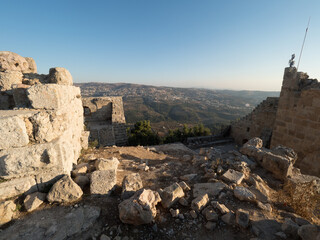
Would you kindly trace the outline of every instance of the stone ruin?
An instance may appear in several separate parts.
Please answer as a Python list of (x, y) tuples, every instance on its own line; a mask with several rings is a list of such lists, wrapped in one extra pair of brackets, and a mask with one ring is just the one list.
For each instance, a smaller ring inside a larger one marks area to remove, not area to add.
[(126, 128), (126, 123), (124, 114), (122, 97), (88, 97), (82, 99), (83, 106), (84, 110), (84, 114), (85, 124), (87, 129), (90, 133), (89, 140), (92, 142), (97, 141), (100, 146), (110, 146), (114, 145), (121, 146), (126, 145), (127, 141)]
[(231, 125), (231, 135), (240, 146), (253, 137), (258, 137), (264, 140), (264, 146), (272, 148), (279, 145), (283, 145), (292, 148), (299, 155), (295, 165), (300, 168), (302, 172), (311, 175), (320, 176), (320, 152), (319, 148), (320, 134), (320, 83), (314, 79), (310, 79), (306, 73), (300, 72), (294, 67), (289, 67), (285, 69), (280, 98), (268, 98), (255, 108), (252, 113), (236, 122)]
[(88, 134), (84, 132), (83, 112), (80, 89), (72, 85), (72, 77), (68, 70), (58, 67), (50, 69), (49, 74), (37, 74), (37, 68), (35, 62), (32, 58), (25, 58), (11, 52), (0, 52), (0, 173), (0, 201), (9, 198), (25, 193), (31, 193), (37, 191), (41, 191), (65, 174), (69, 175), (74, 163), (76, 164), (82, 148), (88, 144), (86, 138)]

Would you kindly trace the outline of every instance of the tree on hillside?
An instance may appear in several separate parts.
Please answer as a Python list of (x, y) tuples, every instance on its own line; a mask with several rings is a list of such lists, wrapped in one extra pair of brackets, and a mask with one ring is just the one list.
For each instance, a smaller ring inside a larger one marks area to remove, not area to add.
[(155, 134), (151, 128), (150, 121), (146, 120), (142, 120), (144, 121), (138, 121), (134, 126), (132, 129), (128, 129), (128, 144), (134, 146), (141, 145), (146, 146), (151, 145), (155, 145), (160, 144), (160, 138), (156, 132)]

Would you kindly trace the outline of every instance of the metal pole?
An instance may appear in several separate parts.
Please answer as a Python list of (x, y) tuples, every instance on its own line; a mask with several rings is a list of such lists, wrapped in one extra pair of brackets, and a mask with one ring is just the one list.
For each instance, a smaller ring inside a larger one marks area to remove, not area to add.
[(300, 54), (297, 66), (297, 70), (298, 70), (302, 54), (306, 38), (309, 26), (311, 16), (310, 18), (309, 16), (309, 20), (308, 23), (304, 37), (303, 43), (302, 46), (300, 53)]

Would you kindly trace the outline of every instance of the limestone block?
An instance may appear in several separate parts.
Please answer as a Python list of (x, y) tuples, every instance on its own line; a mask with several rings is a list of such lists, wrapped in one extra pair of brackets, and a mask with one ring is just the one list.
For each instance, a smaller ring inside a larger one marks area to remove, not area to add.
[(73, 85), (72, 75), (70, 73), (67, 69), (59, 67), (55, 67), (57, 68), (51, 68), (49, 71), (48, 81), (49, 83), (53, 83), (61, 85)]
[(72, 180), (70, 176), (66, 175), (54, 184), (49, 192), (47, 196), (47, 200), (50, 202), (56, 202), (60, 203), (65, 202), (72, 202), (78, 200), (83, 194), (83, 193), (80, 187)]
[(180, 199), (178, 198), (184, 197), (184, 195), (185, 195), (183, 190), (178, 183), (175, 183), (165, 188), (161, 194), (162, 202), (161, 202), (163, 207), (165, 208), (169, 208), (170, 207)]
[(0, 91), (5, 91), (10, 90), (12, 89), (12, 85), (17, 84), (21, 84), (22, 82), (22, 76), (23, 76), (21, 72), (15, 71), (9, 71), (1, 72), (0, 70)]
[(37, 73), (37, 67), (34, 59), (30, 57), (25, 57), (25, 59), (28, 63), (29, 67), (29, 72), (32, 73)]
[(228, 171), (223, 174), (221, 178), (225, 181), (234, 183), (239, 184), (241, 183), (245, 176), (243, 173), (236, 171), (232, 169), (229, 169)]
[(254, 194), (248, 189), (244, 187), (241, 187), (237, 186), (236, 188), (235, 186), (234, 193), (235, 197), (242, 201), (244, 201), (255, 202), (256, 198)]
[(213, 183), (200, 183), (194, 184), (193, 192), (193, 196), (196, 197), (206, 194), (210, 195), (208, 196), (210, 197), (214, 197), (218, 195), (221, 191), (227, 187), (227, 186), (225, 183), (221, 182), (215, 182)]
[(110, 159), (108, 159), (100, 158), (95, 161), (95, 166), (96, 170), (112, 170), (116, 171), (118, 167), (119, 163), (118, 159), (114, 157)]
[(121, 195), (122, 199), (126, 199), (134, 195), (134, 193), (144, 187), (140, 176), (138, 173), (133, 173), (124, 177), (122, 184), (122, 193)]
[[(15, 117), (1, 117), (0, 115), (0, 150), (2, 149), (6, 149), (14, 147), (21, 147), (26, 145), (29, 143), (29, 139), (24, 121), (18, 117), (14, 116)], [(0, 166), (1, 164), (1, 158), (0, 160)], [(0, 155), (2, 155), (1, 152)]]
[(6, 223), (11, 221), (15, 210), (16, 208), (16, 206), (13, 201), (5, 201), (0, 203), (0, 226)]
[(90, 192), (91, 194), (102, 195), (110, 195), (114, 188), (116, 184), (116, 172), (113, 170), (104, 170), (102, 171), (94, 171), (91, 175)]
[(157, 203), (161, 201), (159, 194), (155, 191), (143, 189), (134, 194), (130, 199), (125, 200), (119, 204), (118, 209), (119, 207), (119, 216), (120, 220), (124, 223), (131, 224), (135, 225), (148, 224), (152, 222), (156, 216), (157, 212), (156, 207)]
[(28, 61), (23, 57), (15, 53), (7, 51), (0, 51), (0, 72), (2, 72), (6, 70), (16, 71), (25, 72), (30, 72)]
[(197, 212), (199, 212), (208, 204), (209, 200), (208, 194), (203, 194), (205, 195), (199, 196), (192, 201), (191, 204), (191, 208)]
[(0, 200), (8, 199), (9, 198), (25, 193), (31, 193), (37, 191), (36, 181), (35, 180), (33, 176), (27, 176), (29, 177), (20, 178), (7, 181), (0, 183)]
[(75, 155), (74, 151), (70, 151), (70, 149), (74, 149), (74, 145), (64, 136), (62, 136), (57, 139), (49, 143), (39, 144), (33, 145), (17, 148), (13, 148), (0, 151), (0, 176), (7, 179), (24, 176), (32, 174), (36, 174), (46, 169), (51, 168), (55, 166), (60, 166), (63, 172), (71, 171), (72, 167), (72, 163), (76, 160), (77, 155)]
[(45, 200), (46, 198), (46, 193), (36, 192), (28, 195), (27, 195), (25, 199), (24, 198), (24, 203), (25, 209), (29, 212), (31, 212), (38, 208)]
[(83, 189), (84, 189), (84, 187), (90, 184), (90, 178), (86, 175), (79, 175), (75, 177), (74, 181)]
[(65, 86), (54, 84), (40, 84), (30, 87), (27, 91), (27, 95), (31, 103), (31, 106), (36, 109), (46, 109), (51, 110), (58, 109), (64, 107), (68, 107), (68, 104), (74, 100), (78, 99), (80, 101), (79, 104), (81, 104), (80, 95), (80, 88), (72, 86)]

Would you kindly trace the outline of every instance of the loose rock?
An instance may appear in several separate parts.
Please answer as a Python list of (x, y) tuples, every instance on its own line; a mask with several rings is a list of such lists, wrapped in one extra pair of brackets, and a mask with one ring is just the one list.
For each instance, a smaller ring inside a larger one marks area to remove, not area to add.
[(208, 194), (204, 194), (206, 195), (199, 196), (192, 201), (191, 204), (191, 208), (196, 211), (199, 212), (208, 204), (209, 200)]
[(16, 206), (13, 201), (5, 201), (0, 203), (0, 226), (6, 223), (11, 221), (15, 210), (16, 208)]
[(70, 202), (78, 200), (83, 194), (83, 193), (80, 187), (72, 180), (70, 176), (66, 175), (54, 184), (49, 192), (47, 196), (47, 200), (50, 202), (59, 202), (57, 203), (66, 202)]
[(124, 177), (122, 184), (122, 193), (121, 195), (122, 199), (126, 199), (129, 198), (134, 195), (135, 192), (143, 188), (143, 184), (140, 175), (137, 173), (133, 173)]
[(120, 203), (118, 207), (119, 209), (119, 217), (122, 222), (125, 223), (136, 225), (146, 224), (151, 223), (154, 219), (157, 213), (156, 208), (157, 203), (161, 201), (160, 195), (155, 191), (144, 189), (142, 189), (137, 192), (130, 198)]
[(24, 204), (25, 208), (28, 212), (30, 212), (36, 209), (44, 202), (46, 198), (46, 193), (36, 192), (29, 195), (28, 194), (24, 200)]
[(102, 171), (94, 171), (91, 175), (90, 192), (91, 194), (102, 195), (110, 195), (114, 188), (116, 184), (116, 172), (113, 170), (104, 170)]
[(254, 202), (256, 198), (255, 196), (251, 191), (244, 187), (241, 187), (237, 186), (236, 188), (235, 186), (234, 192), (235, 198), (236, 196), (239, 200), (244, 201)]
[(184, 194), (183, 190), (178, 183), (175, 183), (165, 188), (161, 194), (162, 202), (161, 202), (163, 207), (165, 208), (169, 208), (171, 206), (179, 200), (179, 198), (184, 197), (185, 194)]

